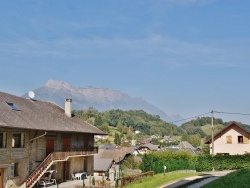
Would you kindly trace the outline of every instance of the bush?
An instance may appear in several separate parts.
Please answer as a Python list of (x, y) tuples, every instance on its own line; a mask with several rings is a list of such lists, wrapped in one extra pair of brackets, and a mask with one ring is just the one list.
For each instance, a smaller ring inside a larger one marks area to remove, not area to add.
[(185, 151), (172, 152), (169, 151), (157, 152), (149, 154), (143, 155), (142, 162), (140, 167), (143, 172), (148, 171), (153, 171), (157, 174), (158, 173), (163, 173), (164, 171), (163, 165), (167, 167), (166, 171), (168, 172), (170, 171), (191, 169), (199, 172), (204, 171), (212, 171), (214, 167), (214, 169), (219, 171), (224, 170), (230, 170), (246, 168), (250, 168), (250, 154), (238, 155), (215, 155), (213, 158), (211, 155), (205, 154), (194, 155), (189, 152)]
[(95, 185), (95, 177), (92, 177), (92, 185)]

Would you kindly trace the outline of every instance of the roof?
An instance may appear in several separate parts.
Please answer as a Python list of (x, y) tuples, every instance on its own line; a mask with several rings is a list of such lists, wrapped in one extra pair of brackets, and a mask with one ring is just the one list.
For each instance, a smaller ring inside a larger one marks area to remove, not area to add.
[(181, 141), (178, 146), (180, 148), (184, 149), (188, 149), (195, 150), (195, 148), (187, 141)]
[(100, 145), (98, 149), (100, 150), (101, 149), (110, 149), (108, 150), (116, 149), (116, 146), (111, 144), (103, 144), (105, 145)]
[(108, 171), (110, 167), (111, 167), (113, 163), (113, 159), (106, 158), (102, 158), (98, 155), (94, 155), (94, 171)]
[[(231, 128), (229, 127), (236, 126), (238, 127), (247, 133), (250, 134), (250, 128), (248, 129), (245, 125), (238, 123), (237, 123), (233, 121), (234, 122), (229, 122), (227, 126), (215, 134), (214, 136), (215, 140), (219, 135), (224, 134), (225, 131), (229, 129)], [(205, 140), (205, 144), (210, 144), (212, 141), (212, 137), (210, 138), (206, 141)]]
[(117, 164), (120, 160), (121, 161), (127, 156), (125, 155), (130, 155), (130, 154), (122, 150), (114, 149), (116, 150), (101, 150), (97, 151), (100, 153), (98, 153), (101, 159), (102, 158), (106, 158), (113, 159)]
[(121, 150), (127, 153), (133, 154), (133, 153), (135, 150), (136, 146), (126, 147), (119, 147), (118, 145), (117, 149), (120, 150)]
[(150, 150), (158, 150), (159, 149), (159, 145), (154, 145), (150, 143), (146, 143), (148, 144), (144, 144), (140, 146), (139, 146), (137, 150), (141, 150), (139, 149), (144, 148), (146, 147)]
[[(105, 135), (105, 133), (94, 126), (87, 123), (77, 117), (68, 117), (65, 113), (64, 109), (53, 103), (44, 101), (27, 99), (22, 97), (20, 97), (2, 92), (0, 92), (0, 127), (11, 128), (25, 129), (34, 130), (53, 131), (68, 132), (73, 132), (88, 133), (98, 135)], [(13, 104), (17, 109), (12, 109), (7, 103)]]

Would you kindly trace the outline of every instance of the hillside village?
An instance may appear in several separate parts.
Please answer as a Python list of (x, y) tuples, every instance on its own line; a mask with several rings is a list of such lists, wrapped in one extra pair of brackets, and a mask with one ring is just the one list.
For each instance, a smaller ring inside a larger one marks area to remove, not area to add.
[[(250, 152), (250, 145), (249, 141), (250, 135), (249, 127), (236, 122), (231, 122), (225, 123), (220, 119), (213, 119), (218, 130), (212, 139), (209, 131), (205, 131), (211, 120), (209, 117), (199, 118), (185, 123), (179, 127), (175, 125), (162, 121), (159, 116), (150, 115), (141, 110), (131, 111), (112, 110), (105, 112), (99, 112), (92, 108), (84, 111), (80, 110), (76, 111), (72, 109), (72, 99), (65, 99), (65, 106), (63, 109), (54, 103), (29, 98), (19, 97), (8, 93), (0, 92), (0, 178), (0, 185), (5, 188), (14, 187), (20, 187), (24, 188), (52, 186), (67, 182), (82, 181), (88, 184), (105, 187), (116, 187), (120, 185), (124, 176), (130, 176), (154, 170), (156, 174), (163, 171), (155, 169), (156, 160), (149, 166), (142, 160), (147, 160), (147, 156), (152, 156), (157, 153), (161, 154), (168, 153), (176, 155), (185, 153), (192, 158), (198, 157), (203, 154), (218, 155), (243, 155)], [(186, 166), (183, 165), (173, 170), (192, 168), (190, 165)], [(169, 163), (168, 169), (169, 171), (171, 166)]]

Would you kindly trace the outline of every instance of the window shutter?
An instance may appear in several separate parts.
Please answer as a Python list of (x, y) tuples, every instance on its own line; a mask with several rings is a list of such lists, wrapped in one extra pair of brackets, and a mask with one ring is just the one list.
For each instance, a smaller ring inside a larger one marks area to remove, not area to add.
[(10, 167), (9, 176), (10, 178), (14, 178), (14, 174), (15, 164), (13, 162)]
[(248, 144), (249, 143), (249, 139), (247, 137), (243, 136), (243, 142), (244, 144)]
[(24, 142), (25, 140), (24, 133), (21, 133), (21, 148), (24, 148)]
[(231, 144), (232, 142), (232, 136), (226, 136), (226, 140), (228, 144)]
[(6, 133), (3, 133), (3, 148), (6, 148), (7, 142), (7, 137)]

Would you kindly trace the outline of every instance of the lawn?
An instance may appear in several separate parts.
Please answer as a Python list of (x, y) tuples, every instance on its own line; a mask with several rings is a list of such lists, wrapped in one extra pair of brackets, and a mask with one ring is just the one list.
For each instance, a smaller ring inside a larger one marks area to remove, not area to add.
[(141, 181), (132, 183), (124, 187), (127, 188), (154, 188), (159, 187), (165, 184), (173, 182), (177, 180), (181, 179), (198, 175), (197, 173), (187, 172), (175, 172), (171, 173), (166, 173), (164, 177), (164, 174), (157, 174), (152, 177), (147, 177), (142, 179)]
[(216, 180), (202, 187), (203, 188), (239, 188), (245, 188), (250, 187), (250, 169), (242, 169), (231, 173)]

